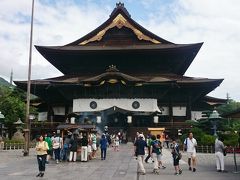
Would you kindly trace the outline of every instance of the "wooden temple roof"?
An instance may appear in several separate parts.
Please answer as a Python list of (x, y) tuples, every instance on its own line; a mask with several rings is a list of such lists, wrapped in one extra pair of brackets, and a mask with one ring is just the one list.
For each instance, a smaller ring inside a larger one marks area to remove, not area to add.
[[(31, 81), (31, 92), (40, 97), (47, 102), (54, 103), (60, 103), (65, 102), (71, 104), (73, 99), (80, 98), (154, 98), (161, 99), (161, 102), (169, 102), (169, 96), (176, 102), (183, 102), (191, 96), (193, 102), (203, 97), (220, 85), (223, 79), (219, 79), (197, 78), (184, 76), (184, 74), (190, 65), (200, 49), (203, 43), (187, 44), (175, 44), (160, 37), (147, 30), (132, 19), (130, 15), (122, 3), (117, 3), (116, 7), (111, 14), (108, 20), (91, 32), (79, 39), (63, 46), (35, 46), (40, 53), (53, 65), (65, 75), (53, 78)], [(15, 81), (15, 84), (22, 89), (27, 89), (27, 81)], [(113, 64), (106, 72), (105, 68), (112, 64)], [(121, 71), (117, 70), (117, 66)]]
[[(175, 101), (182, 101), (186, 100), (186, 95), (192, 96), (192, 100), (193, 102), (203, 97), (221, 84), (223, 79), (196, 78), (172, 74), (160, 74), (152, 75), (140, 74), (136, 76), (131, 75), (120, 72), (116, 67), (112, 65), (105, 72), (91, 76), (87, 75), (83, 76), (81, 75), (66, 75), (58, 77), (40, 80), (31, 80), (31, 92), (36, 95), (42, 98), (44, 101), (58, 103), (63, 102), (71, 104), (73, 99), (80, 98), (162, 98), (161, 101), (165, 101), (168, 96), (174, 96)], [(15, 81), (14, 83), (20, 88), (26, 90), (27, 88), (27, 81)]]
[(203, 99), (203, 101), (212, 106), (217, 106), (221, 105), (226, 104), (228, 100), (226, 99), (217, 98), (209, 96), (205, 96)]
[[(125, 81), (128, 83), (142, 83), (151, 84), (167, 82), (172, 82), (183, 85), (189, 85), (205, 83), (217, 83), (219, 86), (223, 80), (224, 79), (215, 79), (201, 78), (182, 76), (174, 74), (169, 74), (147, 75), (139, 75), (136, 77), (123, 73), (119, 71), (108, 71), (107, 69), (107, 71), (101, 74), (93, 76), (86, 76), (70, 75), (66, 75), (53, 78), (50, 78), (41, 80), (32, 80), (31, 83), (33, 84), (42, 85), (55, 84), (53, 83), (60, 84), (73, 84), (84, 85), (84, 83), (90, 83), (95, 84), (100, 83), (103, 81), (107, 81), (113, 79), (115, 79)], [(14, 82), (18, 85), (23, 84), (27, 84), (27, 81), (16, 81)], [(209, 98), (205, 100), (211, 101)]]
[(122, 3), (117, 3), (116, 7), (111, 14), (108, 20), (91, 32), (79, 39), (63, 46), (35, 46), (40, 53), (53, 65), (64, 74), (90, 74), (89, 69), (94, 70), (94, 72), (99, 73), (103, 72), (106, 66), (110, 65), (109, 63), (116, 65), (119, 68), (125, 73), (136, 72), (140, 72), (148, 74), (151, 72), (155, 72), (170, 73), (182, 75), (184, 74), (197, 54), (203, 43), (187, 44), (175, 44), (164, 39), (154, 34), (143, 27), (133, 20), (128, 12)]
[(233, 112), (226, 113), (220, 116), (227, 118), (233, 118), (240, 119), (240, 108), (237, 109), (232, 111)]

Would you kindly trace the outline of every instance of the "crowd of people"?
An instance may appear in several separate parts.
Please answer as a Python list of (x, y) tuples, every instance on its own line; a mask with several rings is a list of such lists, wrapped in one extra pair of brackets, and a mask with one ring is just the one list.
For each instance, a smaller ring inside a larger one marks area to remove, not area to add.
[(39, 172), (36, 177), (43, 177), (45, 172), (46, 164), (49, 164), (51, 159), (55, 160), (56, 164), (62, 161), (75, 162), (77, 161), (77, 156), (82, 162), (86, 162), (92, 159), (96, 159), (96, 152), (99, 148), (101, 152), (101, 160), (106, 160), (107, 149), (109, 146), (113, 146), (114, 151), (119, 151), (119, 146), (121, 142), (122, 138), (121, 133), (110, 135), (108, 133), (104, 133), (101, 135), (98, 133), (79, 133), (73, 132), (68, 131), (67, 135), (63, 137), (56, 133), (50, 134), (40, 135), (37, 139), (36, 149)]
[[(37, 177), (43, 177), (45, 170), (45, 164), (49, 163), (50, 159), (54, 159), (57, 165), (61, 161), (77, 162), (77, 156), (83, 162), (96, 158), (96, 151), (100, 148), (101, 154), (101, 160), (106, 160), (107, 148), (112, 145), (114, 151), (119, 151), (119, 146), (121, 142), (121, 137), (120, 133), (109, 135), (108, 133), (104, 133), (101, 135), (97, 133), (89, 133), (91, 134), (83, 133), (73, 133), (69, 131), (66, 136), (62, 138), (59, 134), (53, 133), (52, 136), (48, 134), (39, 137), (36, 146), (37, 158), (39, 170)], [(145, 175), (146, 171), (144, 167), (144, 162), (149, 163), (150, 158), (153, 165), (153, 173), (159, 174), (161, 169), (165, 169), (164, 163), (162, 159), (163, 153), (163, 147), (164, 143), (166, 144), (166, 148), (170, 148), (172, 156), (172, 160), (175, 171), (174, 174), (178, 175), (182, 174), (182, 170), (179, 163), (182, 157), (181, 149), (175, 138), (171, 138), (171, 143), (168, 139), (168, 143), (162, 140), (161, 135), (149, 135), (145, 137), (143, 133), (137, 133), (136, 137), (134, 141), (134, 154), (138, 162), (138, 173)], [(193, 137), (193, 133), (190, 132), (187, 137), (183, 142), (182, 152), (186, 152), (188, 159), (189, 171), (196, 172), (196, 160), (197, 152), (196, 154), (197, 140)], [(215, 152), (217, 172), (227, 172), (224, 168), (224, 157), (225, 147), (221, 138), (217, 138), (215, 142)], [(147, 156), (144, 155), (147, 151)]]
[[(153, 173), (159, 174), (159, 170), (167, 168), (163, 164), (162, 160), (163, 152), (163, 144), (165, 143), (168, 149), (170, 144), (173, 165), (175, 170), (174, 175), (178, 175), (182, 174), (182, 170), (179, 163), (182, 157), (180, 146), (177, 142), (175, 138), (171, 138), (171, 143), (169, 143), (169, 137), (167, 143), (160, 140), (163, 139), (160, 135), (154, 136), (156, 135), (149, 135), (145, 138), (144, 133), (137, 133), (134, 143), (134, 153), (137, 159), (138, 163), (138, 171), (141, 175), (145, 175), (146, 171), (144, 167), (144, 162), (148, 163), (150, 158), (152, 159), (153, 167)], [(196, 172), (196, 158), (197, 154), (196, 152), (197, 144), (197, 140), (193, 137), (193, 133), (189, 132), (188, 136), (183, 142), (182, 151), (186, 153), (188, 160), (188, 166), (189, 171)], [(216, 138), (215, 145), (215, 150), (216, 164), (217, 172), (228, 172), (224, 168), (224, 153), (226, 148), (223, 143), (223, 138)], [(145, 159), (145, 152), (147, 152), (147, 155)]]
[[(143, 162), (148, 163), (150, 158), (152, 159), (153, 165), (153, 172), (157, 174), (159, 174), (159, 169), (163, 169), (167, 168), (163, 165), (162, 159), (163, 153), (162, 148), (163, 150), (163, 142), (159, 139), (161, 139), (161, 136), (160, 135), (154, 136), (156, 135), (148, 135), (146, 139), (143, 133), (138, 133), (137, 131), (137, 135), (134, 142), (134, 153), (137, 159), (138, 163), (138, 173), (145, 175), (146, 173)], [(146, 148), (148, 154), (145, 159), (145, 152)]]

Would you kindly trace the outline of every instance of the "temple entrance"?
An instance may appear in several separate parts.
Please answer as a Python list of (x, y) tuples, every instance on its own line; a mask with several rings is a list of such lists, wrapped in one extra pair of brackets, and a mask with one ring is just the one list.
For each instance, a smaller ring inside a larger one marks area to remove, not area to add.
[(127, 125), (126, 114), (123, 114), (119, 112), (117, 112), (112, 114), (111, 114), (107, 116), (107, 126), (110, 127), (121, 127), (121, 129), (124, 128), (126, 128), (128, 124)]
[[(110, 108), (110, 109), (103, 111), (104, 118), (105, 120), (103, 121), (104, 125), (108, 126), (108, 133), (112, 135), (116, 135), (120, 133), (122, 137), (123, 142), (133, 142), (136, 134), (136, 132), (144, 133), (146, 136), (149, 132), (147, 127), (155, 127), (155, 125), (152, 121), (152, 117), (153, 118), (151, 114), (147, 114), (142, 112), (135, 112), (123, 110), (119, 108), (115, 107)], [(131, 117), (131, 122), (128, 121), (128, 116), (130, 115)]]
[(106, 126), (108, 126), (108, 133), (111, 135), (115, 135), (115, 136), (120, 134), (121, 139), (123, 143), (126, 142), (127, 142), (127, 134), (129, 125), (127, 122), (127, 113), (129, 113), (128, 111), (124, 110), (121, 109), (116, 107), (113, 107), (104, 111), (102, 111), (103, 123)]

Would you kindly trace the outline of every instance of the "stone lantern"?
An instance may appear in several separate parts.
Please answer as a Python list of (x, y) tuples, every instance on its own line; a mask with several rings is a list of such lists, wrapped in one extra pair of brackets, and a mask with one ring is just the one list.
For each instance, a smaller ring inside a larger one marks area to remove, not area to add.
[(17, 131), (15, 132), (12, 138), (12, 140), (22, 141), (26, 140), (25, 139), (22, 132), (22, 127), (24, 124), (19, 117), (18, 121), (17, 121), (14, 123), (16, 126)]

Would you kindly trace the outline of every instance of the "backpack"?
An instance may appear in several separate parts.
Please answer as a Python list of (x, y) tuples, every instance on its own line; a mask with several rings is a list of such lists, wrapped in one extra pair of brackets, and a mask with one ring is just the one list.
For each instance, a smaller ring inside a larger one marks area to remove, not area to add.
[(184, 142), (187, 142), (183, 144), (186, 145), (184, 147), (184, 151), (187, 151), (187, 146), (188, 138), (186, 138)]
[(159, 155), (161, 154), (161, 151), (160, 146), (161, 146), (159, 141), (158, 140), (154, 140), (153, 143), (153, 148), (158, 156)]

